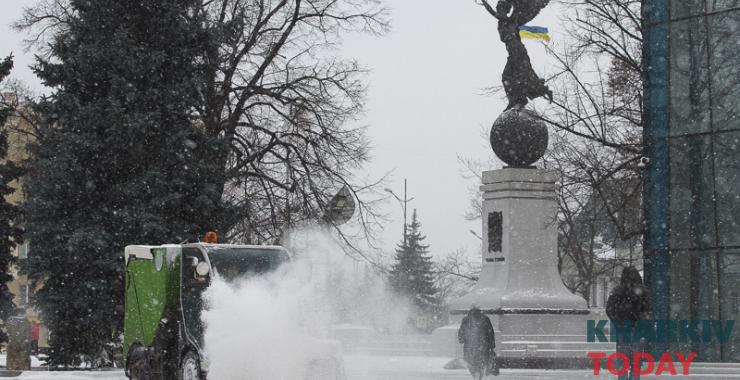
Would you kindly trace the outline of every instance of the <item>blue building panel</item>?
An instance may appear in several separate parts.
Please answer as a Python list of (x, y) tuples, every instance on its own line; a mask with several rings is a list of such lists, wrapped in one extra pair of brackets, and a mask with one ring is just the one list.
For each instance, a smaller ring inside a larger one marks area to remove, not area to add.
[[(740, 99), (740, 53), (735, 36), (740, 29), (740, 2), (724, 1), (722, 6), (702, 0), (643, 0), (644, 129), (645, 157), (650, 161), (646, 167), (643, 195), (645, 222), (644, 266), (646, 282), (650, 288), (653, 313), (656, 319), (740, 320), (740, 250), (740, 200)], [(697, 351), (699, 361), (740, 361), (740, 337), (736, 334), (731, 342), (704, 345), (676, 344), (652, 347), (655, 353), (670, 351)], [(673, 89), (671, 76), (676, 78)]]

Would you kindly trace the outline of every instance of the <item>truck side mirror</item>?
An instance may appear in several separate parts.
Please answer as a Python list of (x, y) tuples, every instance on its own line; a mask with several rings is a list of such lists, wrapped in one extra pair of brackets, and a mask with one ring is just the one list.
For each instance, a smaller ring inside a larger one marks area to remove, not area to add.
[(196, 257), (191, 257), (190, 260), (190, 266), (193, 267), (197, 267), (199, 263), (199, 259)]

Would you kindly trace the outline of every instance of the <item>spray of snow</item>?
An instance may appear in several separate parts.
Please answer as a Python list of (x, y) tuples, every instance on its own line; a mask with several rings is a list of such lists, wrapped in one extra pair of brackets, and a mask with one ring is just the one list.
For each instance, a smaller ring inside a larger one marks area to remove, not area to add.
[(405, 303), (392, 296), (381, 276), (368, 265), (349, 258), (327, 233), (315, 228), (293, 232), (284, 244), (292, 253), (293, 261), (274, 273), (229, 283), (216, 279), (205, 294), (208, 309), (202, 315), (205, 327), (204, 343), (209, 359), (209, 377), (225, 380), (237, 379), (270, 380), (280, 379), (291, 380), (314, 378), (306, 372), (315, 361), (329, 359), (341, 361), (341, 354), (338, 342), (329, 339), (343, 326), (363, 326), (373, 330), (392, 331), (400, 329), (407, 320), (408, 310)]

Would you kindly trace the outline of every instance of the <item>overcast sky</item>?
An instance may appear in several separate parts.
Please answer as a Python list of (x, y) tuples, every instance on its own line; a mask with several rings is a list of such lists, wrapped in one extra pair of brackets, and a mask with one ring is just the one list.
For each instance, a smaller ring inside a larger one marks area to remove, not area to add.
[[(505, 101), (496, 96), (482, 96), (483, 88), (500, 84), (500, 76), (506, 60), (506, 52), (498, 37), (495, 20), (472, 0), (387, 0), (386, 4), (392, 9), (392, 31), (384, 37), (350, 36), (345, 41), (345, 55), (356, 58), (371, 71), (369, 77), (368, 111), (361, 123), (369, 125), (368, 134), (373, 146), (373, 159), (367, 168), (369, 175), (379, 177), (392, 170), (387, 186), (402, 197), (404, 177), (408, 179), (409, 196), (416, 198), (409, 204), (409, 216), (415, 207), (434, 256), (441, 257), (454, 250), (465, 249), (472, 255), (480, 251), (480, 241), (469, 230), (481, 231), (480, 222), (465, 222), (464, 214), (469, 204), (469, 188), (474, 183), (463, 178), (458, 155), (484, 160), (494, 156), (487, 142), (481, 135), (505, 108)], [(20, 16), (23, 7), (32, 4), (36, 0), (2, 0), (0, 19), (3, 35), (0, 41), (0, 57), (13, 51), (16, 65), (13, 76), (22, 80), (38, 92), (44, 91), (27, 66), (32, 63), (33, 55), (23, 51), (21, 41), (23, 37), (10, 29), (9, 24)], [(381, 245), (390, 252), (401, 238), (402, 214), (400, 205), (393, 198), (384, 206), (390, 220), (381, 236)], [(559, 25), (558, 8), (551, 4), (531, 25), (549, 27), (552, 36), (557, 40)], [(548, 63), (538, 42), (527, 42), (535, 70), (544, 73)]]

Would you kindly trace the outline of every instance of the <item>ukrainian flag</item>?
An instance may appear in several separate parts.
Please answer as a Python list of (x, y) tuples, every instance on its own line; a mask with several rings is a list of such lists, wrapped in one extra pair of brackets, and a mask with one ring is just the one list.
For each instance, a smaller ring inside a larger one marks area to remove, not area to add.
[(523, 39), (540, 39), (548, 42), (550, 41), (550, 37), (548, 33), (548, 29), (544, 27), (532, 26), (520, 26), (519, 29), (520, 37)]

